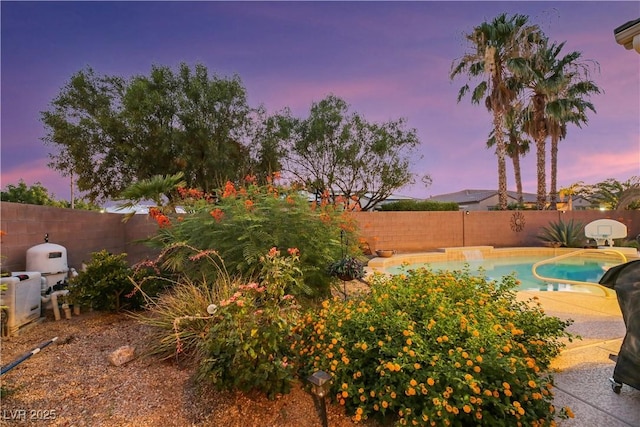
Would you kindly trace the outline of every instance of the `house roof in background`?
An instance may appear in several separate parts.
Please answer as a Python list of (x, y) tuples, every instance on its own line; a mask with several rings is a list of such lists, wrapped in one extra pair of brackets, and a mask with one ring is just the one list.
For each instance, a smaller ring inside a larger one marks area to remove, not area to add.
[[(468, 204), (479, 203), (497, 195), (498, 191), (494, 190), (474, 189), (466, 189), (456, 192), (443, 194), (430, 197), (428, 200), (443, 202), (454, 202), (460, 204)], [(536, 203), (537, 194), (528, 193), (523, 193), (523, 198), (525, 203)], [(518, 193), (514, 191), (507, 191), (507, 197), (517, 201), (518, 197)]]

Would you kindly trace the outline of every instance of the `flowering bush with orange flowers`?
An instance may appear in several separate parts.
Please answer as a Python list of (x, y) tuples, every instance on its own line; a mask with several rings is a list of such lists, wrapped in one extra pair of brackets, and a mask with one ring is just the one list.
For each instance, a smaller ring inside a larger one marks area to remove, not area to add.
[(555, 419), (570, 416), (568, 408), (557, 409), (552, 405), (553, 377), (548, 370), (551, 359), (558, 355), (564, 345), (559, 338), (572, 336), (564, 330), (571, 322), (545, 315), (539, 305), (517, 301), (515, 297), (516, 278), (508, 277), (496, 282), (473, 276), (467, 270), (452, 272), (436, 272), (420, 269), (389, 277), (376, 274), (372, 280), (371, 293), (345, 301), (341, 299), (326, 300), (319, 311), (310, 311), (293, 332), (300, 338), (291, 346), (300, 366), (299, 375), (304, 378), (317, 370), (323, 370), (333, 375), (331, 395), (339, 404), (344, 405), (355, 421), (373, 418), (402, 425), (437, 426), (510, 426), (523, 425), (546, 426), (555, 425)]
[[(186, 247), (194, 247), (200, 250), (215, 250), (222, 258), (231, 275), (241, 275), (246, 278), (257, 277), (261, 269), (260, 258), (272, 247), (282, 248), (295, 247), (300, 249), (300, 268), (303, 273), (303, 280), (296, 286), (287, 290), (298, 296), (327, 296), (333, 279), (326, 273), (327, 266), (341, 255), (342, 250), (340, 238), (341, 232), (346, 233), (348, 242), (357, 242), (355, 221), (347, 215), (341, 204), (337, 206), (325, 201), (317, 205), (310, 202), (298, 189), (276, 185), (277, 175), (269, 179), (265, 185), (258, 185), (256, 180), (249, 177), (241, 184), (229, 182), (217, 192), (218, 196), (216, 202), (194, 206), (188, 213), (180, 216), (180, 221), (167, 221), (161, 216), (154, 217), (161, 227), (149, 243), (162, 249), (173, 248), (165, 257), (165, 263), (195, 279), (204, 274), (212, 278), (216, 271), (206, 271), (206, 265), (194, 266), (189, 261), (190, 251)], [(181, 250), (177, 243), (186, 243)]]

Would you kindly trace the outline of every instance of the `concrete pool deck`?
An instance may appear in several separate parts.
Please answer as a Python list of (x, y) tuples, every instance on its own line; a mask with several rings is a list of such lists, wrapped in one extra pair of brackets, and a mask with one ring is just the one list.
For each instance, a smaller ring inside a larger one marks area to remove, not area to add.
[(552, 368), (556, 370), (555, 376), (555, 407), (569, 406), (576, 418), (560, 421), (560, 427), (640, 427), (640, 391), (624, 384), (620, 394), (614, 394), (609, 379), (613, 374), (615, 363), (609, 359), (609, 355), (618, 353), (626, 330), (618, 303), (616, 298), (606, 298), (594, 295), (570, 292), (546, 292), (525, 291), (517, 293), (521, 299), (528, 299), (536, 295), (546, 314), (564, 319), (573, 319), (574, 323), (567, 330), (583, 338), (570, 342), (557, 358), (552, 363)]
[[(375, 257), (368, 261), (368, 268), (373, 272), (384, 272), (387, 268), (407, 264), (448, 261), (464, 261), (502, 259), (512, 257), (523, 257), (530, 256), (551, 258), (582, 250), (578, 248), (519, 247), (515, 248), (495, 248), (491, 246), (474, 246), (472, 247), (462, 247), (442, 248), (428, 252), (403, 253), (395, 254), (390, 257)], [(601, 248), (601, 256), (608, 256), (616, 263), (622, 262), (620, 258), (621, 254), (628, 260), (640, 258), (640, 254), (635, 248), (613, 247)], [(595, 250), (592, 255), (596, 255), (599, 251)]]

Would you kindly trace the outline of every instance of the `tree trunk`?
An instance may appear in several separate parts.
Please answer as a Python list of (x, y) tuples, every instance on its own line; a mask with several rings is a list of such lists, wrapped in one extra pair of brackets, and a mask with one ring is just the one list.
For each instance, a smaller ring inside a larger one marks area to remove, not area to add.
[(507, 185), (506, 162), (506, 145), (504, 141), (504, 132), (502, 131), (503, 119), (503, 112), (499, 109), (494, 109), (494, 131), (496, 142), (496, 152), (498, 159), (498, 190), (499, 210), (507, 210)]
[(536, 143), (537, 167), (537, 198), (536, 205), (538, 210), (543, 210), (546, 205), (546, 181), (545, 160), (546, 148), (545, 139), (538, 136)]
[(551, 160), (550, 158), (551, 164), (550, 190), (549, 194), (550, 198), (550, 209), (557, 210), (557, 195), (558, 197), (557, 189), (557, 162), (558, 144), (559, 140), (557, 136), (552, 135), (551, 140)]
[(523, 205), (524, 203), (522, 184), (521, 170), (520, 163), (520, 156), (517, 152), (512, 156), (512, 160), (514, 171), (514, 176), (516, 184), (516, 188), (518, 200), (518, 204)]
[(545, 169), (546, 141), (546, 129), (544, 115), (545, 102), (543, 96), (535, 96), (533, 100), (534, 108), (534, 122), (537, 163), (537, 200), (536, 204), (538, 210), (543, 210), (546, 205), (546, 173)]

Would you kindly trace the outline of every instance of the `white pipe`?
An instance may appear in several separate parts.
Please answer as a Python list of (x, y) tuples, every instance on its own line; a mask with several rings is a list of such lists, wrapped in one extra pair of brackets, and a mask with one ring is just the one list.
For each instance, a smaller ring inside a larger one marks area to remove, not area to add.
[(42, 303), (47, 303), (51, 301), (54, 313), (55, 320), (58, 321), (61, 319), (60, 313), (57, 300), (59, 296), (65, 296), (69, 294), (69, 290), (61, 290), (52, 292), (49, 296), (41, 296)]

